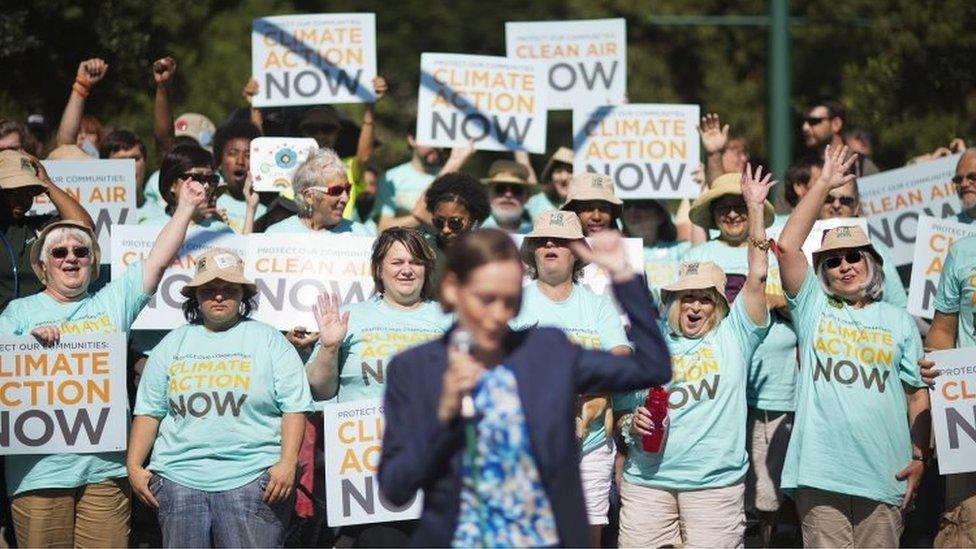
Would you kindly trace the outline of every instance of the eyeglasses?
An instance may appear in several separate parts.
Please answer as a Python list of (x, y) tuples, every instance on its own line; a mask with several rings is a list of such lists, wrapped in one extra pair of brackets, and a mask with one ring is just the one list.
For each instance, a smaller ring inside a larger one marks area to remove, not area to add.
[(348, 183), (343, 184), (326, 186), (315, 186), (306, 188), (309, 190), (321, 192), (329, 196), (335, 197), (340, 196), (344, 193), (351, 193), (352, 185)]
[(964, 175), (958, 174), (954, 176), (951, 180), (955, 185), (961, 185), (964, 179), (971, 184), (976, 184), (976, 172), (970, 172)]
[(205, 186), (215, 187), (219, 183), (220, 179), (217, 174), (205, 174), (186, 172), (181, 175), (179, 179), (191, 179), (196, 181)]
[(837, 255), (826, 258), (824, 261), (825, 266), (829, 269), (835, 269), (841, 265), (842, 259), (850, 265), (860, 262), (863, 258), (863, 252), (856, 250), (850, 251), (842, 255)]
[(458, 233), (464, 230), (467, 224), (465, 219), (458, 217), (450, 217), (448, 218), (437, 216), (432, 217), (432, 224), (437, 231), (442, 231), (446, 225), (453, 233)]
[(815, 126), (819, 124), (824, 121), (830, 118), (825, 116), (823, 117), (804, 117), (802, 121), (810, 126)]
[(857, 200), (855, 197), (847, 196), (833, 196), (829, 195), (825, 197), (824, 204), (827, 205), (831, 205), (834, 203), (839, 201), (841, 205), (850, 208), (854, 208), (857, 204)]
[(516, 184), (505, 183), (494, 184), (492, 188), (494, 195), (503, 196), (510, 193), (513, 197), (519, 198), (523, 196), (525, 191), (524, 186)]
[[(85, 246), (72, 246), (70, 251), (72, 251), (75, 257), (79, 259), (89, 257), (91, 251), (89, 247)], [(69, 248), (65, 246), (60, 246), (50, 249), (50, 255), (56, 259), (63, 259), (67, 257), (69, 252)]]

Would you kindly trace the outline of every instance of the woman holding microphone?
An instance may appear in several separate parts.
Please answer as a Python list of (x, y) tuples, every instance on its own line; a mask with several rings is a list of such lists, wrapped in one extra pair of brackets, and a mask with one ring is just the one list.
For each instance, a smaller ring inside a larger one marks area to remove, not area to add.
[(420, 489), (425, 490), (424, 509), (412, 542), (420, 546), (473, 545), (501, 546), (588, 545), (589, 533), (581, 489), (574, 413), (576, 394), (634, 390), (670, 380), (670, 362), (644, 282), (629, 267), (622, 238), (615, 231), (596, 236), (589, 249), (576, 241), (571, 248), (581, 260), (595, 263), (611, 274), (615, 292), (630, 318), (635, 349), (633, 357), (618, 357), (603, 351), (585, 350), (570, 343), (561, 330), (543, 327), (511, 332), (508, 325), (521, 306), (523, 267), (518, 249), (504, 231), (484, 230), (463, 234), (451, 249), (440, 291), (441, 305), (457, 314), (457, 325), (444, 337), (396, 355), (390, 366), (385, 397), (386, 424), (379, 474), (382, 491), (394, 505), (403, 505)]

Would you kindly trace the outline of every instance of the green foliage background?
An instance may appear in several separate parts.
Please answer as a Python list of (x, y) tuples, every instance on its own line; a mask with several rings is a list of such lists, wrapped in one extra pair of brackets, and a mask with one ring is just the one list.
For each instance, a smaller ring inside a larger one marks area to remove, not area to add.
[[(512, 20), (545, 20), (626, 17), (628, 32), (628, 93), (631, 102), (700, 102), (704, 112), (717, 112), (750, 140), (754, 157), (766, 156), (767, 30), (763, 27), (665, 26), (652, 22), (654, 17), (673, 15), (763, 15), (769, 7), (765, 0), (516, 0), (432, 2), (424, 1), (336, 0), (332, 1), (278, 0), (106, 0), (102, 2), (69, 0), (8, 0), (0, 17), (0, 115), (22, 119), (30, 112), (44, 112), (55, 127), (79, 61), (97, 55), (110, 63), (109, 75), (92, 94), (87, 109), (107, 124), (132, 128), (147, 139), (151, 134), (152, 82), (150, 68), (153, 59), (169, 54), (179, 59), (173, 100), (175, 112), (198, 111), (217, 121), (242, 103), (240, 91), (250, 72), (250, 28), (253, 17), (302, 12), (376, 12), (379, 70), (391, 83), (391, 97), (379, 104), (377, 163), (385, 167), (402, 160), (408, 154), (402, 136), (416, 110), (419, 55), (425, 51), (504, 55), (504, 22)], [(923, 0), (808, 0), (791, 2), (791, 16), (804, 19), (791, 29), (792, 105), (797, 110), (818, 96), (837, 96), (850, 110), (849, 124), (867, 129), (875, 136), (876, 161), (883, 167), (899, 166), (907, 157), (930, 151), (957, 136), (974, 139), (976, 34), (970, 28), (976, 17), (976, 2), (964, 0), (929, 1)], [(549, 149), (571, 141), (569, 112), (550, 115)], [(356, 119), (359, 107), (351, 105), (342, 108)]]

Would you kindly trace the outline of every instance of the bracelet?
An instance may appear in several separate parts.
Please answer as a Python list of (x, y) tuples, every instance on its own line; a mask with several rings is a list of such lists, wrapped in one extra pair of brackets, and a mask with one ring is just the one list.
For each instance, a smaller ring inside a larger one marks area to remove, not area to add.
[(90, 81), (85, 76), (81, 75), (76, 75), (75, 83), (77, 83), (81, 85), (86, 88), (86, 89), (90, 87)]
[(750, 243), (758, 249), (764, 251), (769, 251), (770, 247), (770, 241), (766, 240), (756, 239), (750, 238)]
[(72, 87), (72, 93), (76, 93), (82, 97), (86, 99), (89, 95), (88, 89), (81, 84), (77, 82), (75, 82)]

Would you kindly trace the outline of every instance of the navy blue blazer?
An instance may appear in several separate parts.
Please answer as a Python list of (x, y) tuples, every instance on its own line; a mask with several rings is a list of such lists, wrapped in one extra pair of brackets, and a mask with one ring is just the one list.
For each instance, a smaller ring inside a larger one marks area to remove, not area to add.
[[(532, 454), (556, 520), (561, 543), (566, 546), (589, 546), (590, 540), (579, 470), (580, 454), (575, 432), (575, 402), (578, 394), (628, 391), (667, 383), (671, 377), (670, 354), (658, 327), (657, 315), (641, 276), (614, 287), (615, 294), (631, 320), (631, 338), (635, 345), (634, 355), (622, 358), (603, 351), (585, 350), (569, 342), (563, 332), (554, 328), (535, 328), (510, 332), (506, 340), (507, 357), (502, 362), (513, 369), (528, 428)], [(384, 403), (385, 425), (379, 480), (384, 496), (396, 506), (409, 502), (419, 488), (425, 491), (423, 512), (411, 543), (417, 546), (450, 546), (456, 528), (460, 503), (460, 472), (464, 444), (463, 427), (459, 420), (443, 425), (437, 415), (450, 333), (443, 337), (395, 355), (388, 368)]]

